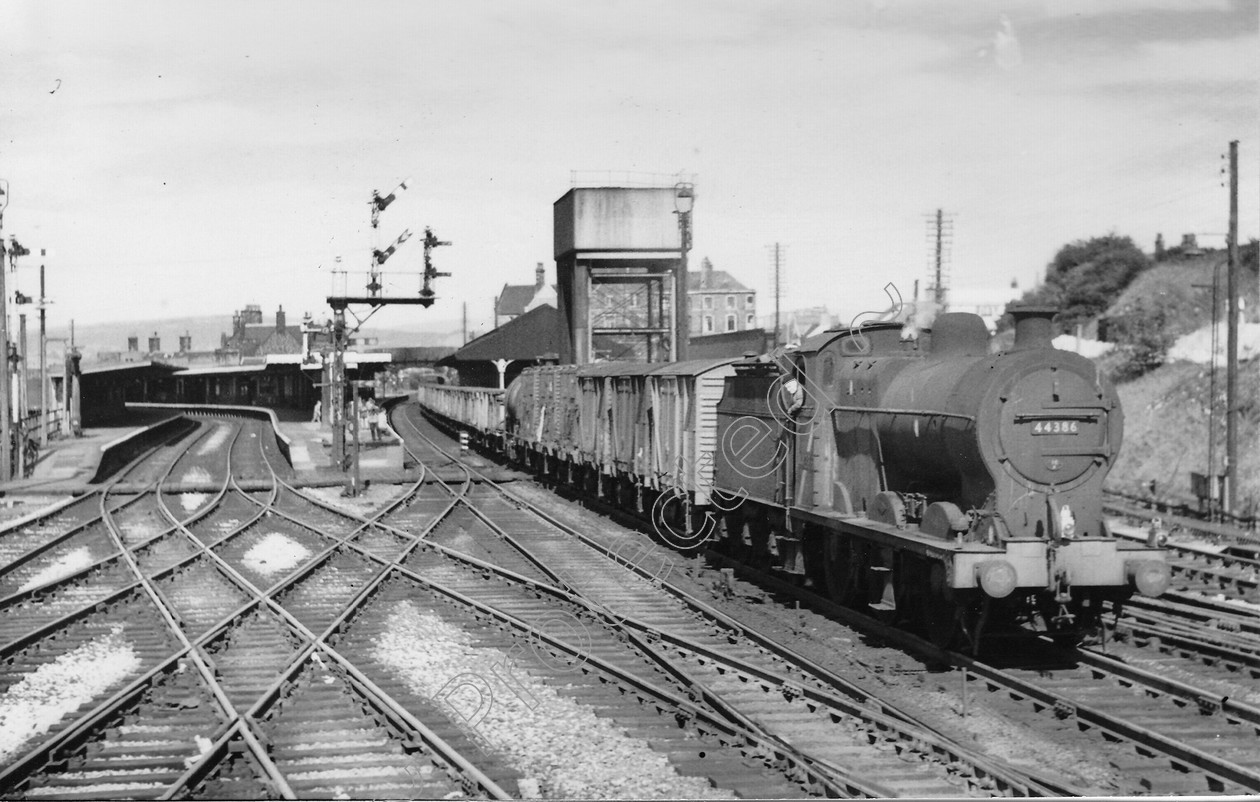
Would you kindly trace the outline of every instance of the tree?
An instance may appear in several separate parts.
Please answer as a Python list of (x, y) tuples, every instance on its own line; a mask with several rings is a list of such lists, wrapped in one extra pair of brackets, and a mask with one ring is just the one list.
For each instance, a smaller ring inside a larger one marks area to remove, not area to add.
[(1113, 233), (1087, 240), (1078, 240), (1062, 247), (1047, 268), (1045, 282), (1039, 287), (1024, 295), (1023, 302), (1056, 305), (1061, 311), (1057, 319), (1061, 331), (1072, 331), (1076, 325), (1103, 313), (1137, 274), (1151, 265), (1151, 261), (1130, 239)]

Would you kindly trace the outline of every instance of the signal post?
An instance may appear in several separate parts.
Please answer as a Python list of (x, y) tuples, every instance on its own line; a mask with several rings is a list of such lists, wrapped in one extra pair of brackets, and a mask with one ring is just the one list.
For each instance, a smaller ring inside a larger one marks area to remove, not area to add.
[[(332, 359), (329, 378), (331, 389), (328, 414), (332, 432), (332, 460), (340, 471), (353, 470), (348, 495), (357, 495), (360, 489), (358, 473), (357, 388), (352, 409), (355, 430), (353, 455), (348, 452), (346, 436), (347, 413), (346, 394), (347, 385), (345, 352), (349, 335), (357, 331), (366, 320), (380, 308), (387, 305), (418, 305), (428, 308), (437, 299), (431, 285), (433, 280), (451, 274), (437, 271), (432, 262), (433, 248), (452, 244), (439, 238), (426, 226), (423, 241), (423, 271), (420, 275), (421, 285), (416, 295), (388, 295), (385, 291), (383, 265), (412, 234), (407, 229), (386, 249), (374, 248), (362, 295), (328, 295), (327, 302), (333, 311), (332, 332)], [(370, 203), (372, 228), (377, 230), (380, 215), (408, 185), (406, 180), (390, 194), (382, 197), (374, 189)], [(354, 328), (347, 328), (346, 314), (354, 306), (369, 306), (370, 312), (360, 320), (356, 315)]]

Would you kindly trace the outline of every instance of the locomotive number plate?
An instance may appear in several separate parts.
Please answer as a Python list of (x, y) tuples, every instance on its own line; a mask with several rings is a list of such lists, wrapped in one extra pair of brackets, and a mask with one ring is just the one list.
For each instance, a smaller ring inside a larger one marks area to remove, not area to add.
[(1034, 435), (1074, 435), (1079, 433), (1079, 421), (1073, 420), (1046, 420), (1044, 421), (1037, 421), (1034, 425), (1031, 433)]

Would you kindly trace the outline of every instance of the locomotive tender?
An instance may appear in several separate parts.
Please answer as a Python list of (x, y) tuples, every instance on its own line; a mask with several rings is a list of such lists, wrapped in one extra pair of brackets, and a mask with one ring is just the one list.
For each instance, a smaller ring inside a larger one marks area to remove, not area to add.
[(1116, 392), (1088, 359), (1052, 347), (1049, 309), (1011, 308), (1017, 331), (1012, 349), (991, 354), (988, 330), (977, 315), (947, 312), (914, 337), (899, 323), (877, 323), (831, 331), (770, 357), (667, 364), (605, 364), (529, 368), (504, 391), (430, 386), (421, 389), (419, 400), (436, 417), (468, 429), (534, 471), (650, 517), (665, 541), (688, 548), (707, 540), (747, 561), (809, 578), (836, 600), (925, 631), (938, 643), (968, 643), (976, 649), (985, 628), (1031, 625), (1071, 640), (1096, 625), (1105, 601), (1121, 602), (1131, 594), (1160, 595), (1170, 581), (1164, 550), (1114, 538), (1102, 518), (1102, 482), (1118, 454), (1124, 422)]

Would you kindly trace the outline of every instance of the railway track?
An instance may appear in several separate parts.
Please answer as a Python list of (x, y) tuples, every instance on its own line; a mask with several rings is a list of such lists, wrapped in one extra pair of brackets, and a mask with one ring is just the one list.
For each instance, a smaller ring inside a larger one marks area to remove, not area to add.
[(1206, 685), (1215, 682), (1226, 688), (1225, 694), (1252, 704), (1260, 704), (1260, 689), (1253, 684), (1260, 676), (1260, 618), (1228, 610), (1212, 610), (1163, 599), (1132, 600), (1123, 607), (1112, 628), (1120, 643), (1111, 643), (1110, 652), (1124, 647), (1158, 654), (1154, 659), (1135, 654), (1132, 659), (1158, 663), (1162, 670), (1198, 678)]
[[(138, 486), (154, 476), (151, 464), (129, 482), (125, 500), (102, 494), (102, 521), (119, 553), (105, 557), (130, 572), (120, 591), (98, 605), (104, 626), (122, 617), (132, 621), (137, 634), (158, 638), (140, 676), (135, 666), (109, 697), (64, 717), (63, 725), (22, 746), (20, 757), (0, 768), (0, 782), (18, 796), (89, 797), (104, 795), (151, 796), (505, 796), (527, 780), (503, 755), (502, 744), (484, 743), (404, 681), (406, 673), (373, 657), (388, 634), (391, 604), (449, 596), (398, 564), (455, 504), (419, 484), (377, 517), (422, 526), (418, 531), (347, 519), (303, 497), (273, 476), (271, 490), (261, 490), (243, 427), (236, 432), (215, 498), (185, 505), (187, 493), (206, 493), (203, 475), (191, 486), (182, 474), (172, 488)], [(655, 796), (724, 794), (709, 780), (715, 773), (746, 795), (798, 796), (811, 790), (836, 796), (840, 789), (779, 745), (654, 693), (611, 666), (597, 666), (588, 655), (575, 655), (589, 680), (574, 709), (612, 721), (611, 739), (646, 760)], [(58, 619), (31, 639), (38, 649), (70, 632), (71, 621)], [(461, 647), (459, 626), (450, 626), (445, 641), (411, 640), (395, 646)], [(126, 545), (122, 521), (107, 513), (123, 506), (144, 508), (130, 522), (133, 543)], [(472, 616), (478, 625), (489, 610), (465, 607), (455, 618)], [(642, 727), (640, 735), (628, 737), (615, 730), (628, 722)], [(530, 727), (549, 724), (553, 736), (559, 720), (544, 716)], [(151, 527), (156, 509), (166, 517), (166, 526)], [(525, 634), (527, 644), (548, 637), (541, 631)], [(77, 579), (95, 582), (90, 569)], [(635, 694), (633, 708), (620, 699)]]
[(1135, 541), (1146, 541), (1152, 525), (1159, 531), (1170, 553), (1168, 562), (1172, 573), (1172, 593), (1184, 596), (1202, 596), (1241, 601), (1255, 605), (1260, 603), (1260, 545), (1255, 533), (1240, 528), (1195, 521), (1183, 518), (1161, 519), (1158, 513), (1129, 505), (1112, 503), (1107, 504), (1108, 511), (1121, 517), (1112, 526), (1116, 534)]
[[(637, 661), (645, 654), (715, 712), (751, 728), (757, 728), (786, 744), (796, 744), (815, 765), (847, 781), (863, 776), (877, 795), (1022, 795), (1050, 793), (1047, 784), (982, 758), (943, 735), (913, 723), (903, 712), (871, 712), (869, 705), (884, 707), (836, 676), (751, 636), (736, 623), (671, 587), (674, 595), (662, 592), (661, 576), (637, 577), (624, 563), (654, 562), (640, 554), (622, 554), (620, 564), (601, 548), (574, 548), (574, 534), (491, 484), (482, 483), (469, 496), (477, 516), (434, 535), (436, 541), (488, 565), (485, 570), (501, 570), (509, 582), (547, 582), (552, 591), (580, 601), (606, 621), (618, 623), (638, 650)], [(515, 603), (537, 605), (537, 588)], [(419, 425), (408, 420), (413, 436), (425, 437)], [(495, 604), (511, 605), (497, 596)]]
[[(417, 456), (447, 481), (418, 481), (369, 514), (350, 513), (301, 493), (289, 483), (262, 426), (237, 419), (210, 418), (180, 442), (167, 442), (130, 466), (106, 489), (0, 532), (0, 706), (77, 665), (84, 678), (55, 721), (0, 754), (0, 786), (6, 796), (64, 798), (133, 797), (502, 796), (534, 793), (672, 795), (1019, 795), (1076, 792), (956, 743), (940, 723), (889, 703), (672, 587), (663, 552), (634, 548), (598, 532), (581, 536), (518, 498), (466, 472), (438, 447)], [(1033, 727), (1059, 727), (1103, 748), (1138, 791), (1193, 793), (1256, 791), (1256, 715), (1238, 696), (1167, 678), (1154, 684), (1105, 655), (1026, 674), (969, 663), (974, 702)], [(564, 774), (537, 769), (562, 746), (577, 754), (594, 743), (645, 771), (655, 784), (612, 783), (606, 767), (571, 764)], [(1208, 627), (1146, 621), (1152, 611), (1138, 610), (1119, 629), (1129, 643), (1171, 649), (1178, 638), (1138, 630), (1167, 625), (1186, 639)], [(1221, 632), (1251, 637), (1250, 622), (1198, 606)], [(488, 685), (496, 706), (470, 727), (477, 678)], [(1179, 658), (1205, 665), (1203, 649), (1181, 643)], [(598, 740), (568, 746), (573, 732), (600, 733)], [(1137, 701), (1108, 710), (1097, 700), (1127, 696)], [(1172, 726), (1178, 739), (1149, 737)]]
[[(65, 644), (73, 654), (76, 640), (90, 635), (88, 659), (124, 640), (129, 661), (121, 678), (76, 707), (46, 731), (15, 745), (0, 768), (0, 787), (17, 796), (67, 798), (111, 796), (205, 795), (282, 796), (506, 796), (506, 792), (395, 702), (374, 689), (350, 661), (327, 646), (328, 623), (350, 613), (344, 597), (361, 595), (347, 564), (368, 562), (337, 533), (316, 554), (274, 567), (282, 578), (274, 582), (237, 547), (279, 514), (272, 505), (282, 486), (272, 473), (272, 492), (244, 494), (235, 477), (255, 483), (270, 460), (259, 431), (246, 423), (236, 428), (215, 503), (197, 505), (192, 517), (172, 513), (159, 480), (140, 497), (161, 507), (170, 526), (127, 548), (124, 531), (111, 512), (136, 500), (110, 501), (109, 492), (101, 493), (101, 518), (118, 552), (104, 562), (124, 565), (130, 580), (95, 603), (3, 645), (8, 676), (30, 685), (32, 660), (48, 666), (50, 644)], [(177, 459), (165, 459), (161, 471), (140, 459), (123, 475), (133, 484), (168, 477)], [(100, 584), (89, 569), (58, 581)], [(294, 525), (281, 524), (269, 535), (310, 535)], [(167, 545), (178, 534), (187, 540), (179, 550)], [(193, 532), (198, 523), (206, 541)]]
[[(1062, 729), (1065, 740), (1089, 743), (1088, 749), (1101, 752), (1127, 785), (1126, 793), (1239, 793), (1260, 791), (1253, 708), (1230, 700), (1227, 693), (1214, 693), (1198, 684), (1171, 682), (1155, 673), (1138, 671), (1103, 656), (1080, 655), (1067, 665), (1037, 668), (1025, 675), (970, 660), (962, 655), (939, 655), (935, 655), (967, 668), (975, 686), (971, 689), (975, 702), (1032, 731)], [(834, 606), (790, 584), (761, 573), (756, 581), (835, 611)], [(909, 644), (931, 659), (933, 648), (921, 642)]]

